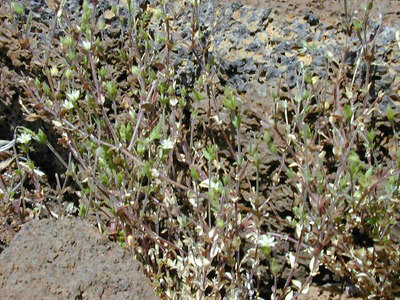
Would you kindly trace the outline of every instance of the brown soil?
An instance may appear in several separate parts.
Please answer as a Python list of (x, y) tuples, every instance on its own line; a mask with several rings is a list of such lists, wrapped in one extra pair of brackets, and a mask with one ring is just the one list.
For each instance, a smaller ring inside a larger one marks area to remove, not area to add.
[(100, 234), (98, 230), (82, 220), (74, 218), (66, 218), (61, 220), (35, 220), (23, 226), (21, 230), (15, 237), (0, 257), (0, 281), (1, 299), (122, 299), (157, 299), (151, 286), (141, 271), (140, 264), (118, 245), (111, 242)]
[(6, 248), (13, 238), (15, 234), (11, 230), (13, 229), (7, 228), (7, 226), (9, 224), (2, 223), (2, 226), (0, 226), (0, 253)]

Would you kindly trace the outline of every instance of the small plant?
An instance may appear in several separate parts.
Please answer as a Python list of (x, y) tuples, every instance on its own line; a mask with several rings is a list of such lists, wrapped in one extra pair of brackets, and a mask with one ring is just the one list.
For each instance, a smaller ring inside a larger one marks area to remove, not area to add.
[[(390, 229), (398, 220), (400, 153), (398, 146), (398, 112), (389, 105), (383, 111), (378, 104), (382, 99), (369, 100), (376, 39), (368, 40), (369, 15), (374, 3), (368, 1), (363, 19), (352, 18), (347, 12), (346, 31), (349, 40), (357, 38), (360, 46), (356, 65), (332, 64), (332, 57), (326, 59), (337, 77), (329, 88), (335, 91), (330, 99), (319, 86), (311, 69), (299, 63), (296, 96), (282, 96), (279, 88), (269, 95), (275, 104), (270, 110), (272, 116), (263, 115), (257, 128), (249, 129), (244, 122), (247, 111), (240, 95), (230, 86), (219, 87), (217, 67), (208, 51), (210, 42), (200, 20), (200, 1), (181, 2), (191, 19), (181, 19), (181, 11), (174, 1), (158, 0), (155, 6), (144, 0), (138, 5), (128, 0), (112, 5), (108, 11), (99, 11), (99, 2), (83, 0), (81, 17), (68, 16), (68, 11), (58, 7), (51, 33), (45, 44), (49, 45), (34, 53), (36, 60), (43, 62), (43, 73), (26, 84), (27, 110), (51, 126), (59, 137), (59, 142), (71, 154), (68, 163), (59, 157), (66, 169), (64, 184), (57, 180), (56, 199), (60, 199), (66, 191), (68, 179), (73, 179), (80, 202), (77, 212), (82, 219), (95, 214), (99, 227), (124, 247), (129, 248), (144, 265), (159, 293), (169, 299), (291, 299), (307, 293), (314, 277), (319, 273), (322, 265), (367, 296), (392, 298), (396, 293), (400, 248), (390, 237)], [(44, 143), (55, 152), (43, 133), (22, 129), (4, 149), (13, 149), (19, 184), (14, 183), (2, 188), (7, 201), (23, 193), (23, 182), (31, 179), (40, 195), (40, 172), (28, 158), (32, 140)], [(274, 213), (272, 208), (283, 186), (289, 190), (288, 210), (291, 214), (284, 219)], [(183, 46), (190, 49), (187, 59), (192, 59), (196, 66), (186, 81), (178, 74), (184, 63), (177, 58)], [(274, 231), (271, 224), (277, 220), (291, 229), (290, 234)], [(300, 266), (308, 268), (308, 277), (297, 279), (294, 274)], [(378, 138), (380, 121), (387, 130), (385, 143)], [(189, 34), (181, 35), (179, 25), (182, 20), (190, 27)], [(24, 15), (17, 4), (11, 4), (14, 14)], [(304, 52), (315, 52), (315, 47), (304, 44)], [(282, 245), (288, 249), (285, 257), (278, 255)], [(360, 68), (364, 68), (363, 76), (358, 76)]]
[(19, 219), (19, 222), (24, 223), (35, 217), (41, 216), (43, 210), (47, 212), (49, 217), (56, 217), (57, 215), (51, 211), (47, 203), (44, 193), (47, 183), (45, 174), (37, 167), (30, 157), (30, 153), (32, 149), (32, 143), (35, 141), (41, 143), (45, 138), (44, 132), (40, 130), (36, 133), (25, 127), (17, 127), (14, 133), (14, 138), (10, 141), (2, 141), (2, 145), (0, 151), (1, 154), (8, 158), (1, 163), (1, 172), (6, 171), (1, 176), (0, 184), (1, 192), (1, 201), (8, 211)]

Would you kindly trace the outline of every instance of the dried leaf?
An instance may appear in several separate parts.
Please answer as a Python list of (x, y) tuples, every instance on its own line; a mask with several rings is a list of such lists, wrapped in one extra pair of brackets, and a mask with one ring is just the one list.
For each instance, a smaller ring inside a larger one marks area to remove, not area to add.
[(302, 285), (301, 281), (293, 279), (292, 282), (295, 287), (300, 290), (302, 286)]
[(305, 66), (309, 66), (311, 63), (313, 59), (311, 55), (308, 54), (304, 56), (299, 56), (298, 59), (299, 61), (303, 62)]
[(0, 171), (2, 171), (6, 169), (12, 162), (14, 159), (15, 158), (10, 158), (5, 160), (4, 160), (0, 162)]
[(103, 15), (106, 20), (110, 20), (114, 18), (116, 16), (114, 12), (112, 10), (108, 10), (106, 11), (105, 11)]

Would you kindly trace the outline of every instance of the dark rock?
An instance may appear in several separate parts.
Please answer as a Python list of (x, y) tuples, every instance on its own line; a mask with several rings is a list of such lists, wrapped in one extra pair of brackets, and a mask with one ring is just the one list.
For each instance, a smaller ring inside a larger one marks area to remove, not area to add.
[(319, 21), (317, 17), (311, 12), (309, 12), (309, 14), (308, 12), (304, 18), (310, 26), (315, 26), (319, 24)]
[(357, 57), (357, 52), (355, 51), (349, 51), (345, 53), (345, 63), (349, 65), (354, 65), (356, 61)]

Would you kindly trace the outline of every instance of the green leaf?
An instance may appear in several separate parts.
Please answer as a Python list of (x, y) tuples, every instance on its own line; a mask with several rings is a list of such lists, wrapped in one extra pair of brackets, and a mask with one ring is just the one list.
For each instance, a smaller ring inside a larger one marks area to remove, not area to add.
[(81, 218), (85, 218), (86, 217), (86, 213), (87, 211), (86, 206), (81, 203), (80, 202), (79, 209), (79, 215)]
[(294, 171), (290, 169), (287, 169), (285, 173), (288, 178), (290, 179), (294, 178)]
[(229, 182), (229, 178), (231, 178), (229, 176), (225, 174), (222, 178), (222, 182), (224, 186), (227, 186)]
[(108, 96), (112, 99), (110, 100), (114, 100), (116, 96), (117, 92), (117, 88), (115, 83), (113, 82), (107, 82), (106, 84), (106, 88)]
[(217, 147), (216, 145), (211, 145), (213, 146), (208, 146), (204, 151), (203, 149), (203, 154), (205, 158), (209, 161), (213, 161), (216, 157), (216, 153)]
[(173, 85), (169, 85), (167, 91), (168, 95), (173, 96), (175, 92), (174, 86)]
[(87, 0), (84, 0), (82, 4), (82, 9), (85, 11), (89, 10), (89, 5)]
[(304, 90), (302, 97), (302, 99), (307, 99), (309, 96), (309, 92), (306, 90)]
[(159, 100), (161, 104), (161, 105), (165, 106), (168, 105), (170, 98), (167, 96), (163, 94), (161, 96), (160, 94)]
[(247, 151), (250, 157), (254, 157), (254, 156), (256, 153), (257, 149), (257, 145), (256, 140), (255, 142), (254, 140), (250, 142), (248, 146)]
[(64, 74), (65, 75), (65, 79), (66, 77), (69, 81), (71, 79), (73, 74), (72, 69), (68, 68), (67, 68)]
[(140, 36), (144, 41), (148, 41), (150, 37), (149, 38), (149, 34), (141, 27), (139, 28)]
[(146, 149), (145, 144), (141, 139), (138, 139), (137, 141), (137, 145), (136, 149), (138, 154), (141, 155), (143, 155)]
[(362, 29), (362, 26), (360, 22), (356, 20), (354, 20), (353, 23), (353, 25), (355, 29), (358, 33), (360, 33)]
[(233, 92), (233, 91), (230, 87), (226, 86), (224, 90), (224, 94), (223, 103), (224, 107), (232, 111), (235, 111), (237, 107), (237, 101), (236, 97)]
[(225, 86), (224, 91), (224, 96), (227, 98), (229, 98), (233, 96), (232, 91), (232, 90), (229, 86)]
[(197, 180), (199, 180), (200, 179), (200, 175), (199, 174), (194, 166), (190, 166), (190, 172), (192, 179)]
[(42, 85), (39, 79), (36, 77), (34, 83), (35, 81), (35, 85), (37, 89), (39, 89), (43, 86)]
[(125, 241), (124, 234), (121, 228), (120, 230), (119, 228), (118, 233), (118, 238), (120, 242), (124, 242)]
[(34, 162), (32, 160), (28, 160), (27, 163), (28, 166), (32, 171), (35, 167)]
[(182, 87), (181, 90), (181, 95), (183, 98), (186, 97), (187, 93), (186, 87)]
[(152, 130), (149, 137), (150, 139), (150, 141), (159, 140), (162, 136), (162, 132), (161, 123), (162, 122), (158, 123), (156, 127)]
[(232, 111), (235, 111), (237, 106), (237, 104), (236, 97), (232, 96), (231, 97), (227, 97), (223, 98), (223, 103), (224, 107)]
[(367, 139), (370, 144), (373, 144), (374, 136), (375, 138), (375, 133), (373, 129), (372, 129), (366, 133), (366, 135)]
[(111, 8), (111, 11), (115, 14), (113, 15), (117, 15), (119, 10), (119, 9), (116, 4), (113, 4)]
[(195, 90), (194, 89), (192, 93), (193, 95), (193, 99), (197, 102), (201, 101), (203, 97), (203, 95), (197, 91)]
[(239, 128), (241, 123), (241, 118), (240, 114), (235, 114), (232, 120), (232, 124), (237, 128)]
[(104, 30), (106, 26), (106, 24), (105, 19), (102, 17), (100, 17), (98, 21), (98, 27), (100, 31)]
[(270, 258), (271, 248), (268, 246), (263, 246), (262, 248), (261, 246), (261, 251), (264, 255), (266, 259), (269, 259)]
[(11, 7), (14, 13), (20, 16), (22, 16), (24, 14), (25, 10), (23, 5), (17, 2), (12, 1), (11, 3)]
[(123, 181), (124, 177), (124, 173), (125, 172), (122, 171), (118, 172), (116, 177), (118, 186), (119, 186), (120, 188)]
[(373, 167), (370, 167), (361, 177), (360, 175), (359, 181), (362, 187), (367, 188), (368, 188), (370, 184), (371, 174), (372, 176)]
[(304, 215), (302, 207), (296, 206), (294, 208), (293, 206), (293, 211), (294, 215), (298, 218), (296, 219), (301, 219), (303, 216)]
[(102, 66), (99, 70), (98, 72), (100, 77), (104, 82), (105, 79), (106, 74), (107, 76), (107, 68), (104, 66)]
[(151, 163), (148, 161), (146, 161), (143, 165), (141, 170), (140, 173), (142, 176), (146, 176), (150, 181), (152, 177), (151, 168)]
[(268, 131), (264, 131), (263, 138), (263, 139), (267, 144), (271, 141), (271, 137), (269, 132)]
[(76, 51), (72, 50), (69, 50), (66, 55), (66, 57), (69, 63), (70, 63), (74, 62), (77, 58), (77, 55)]
[(164, 94), (167, 88), (167, 87), (165, 82), (159, 82), (158, 85), (158, 87), (157, 87), (160, 94)]
[(104, 157), (100, 157), (98, 158), (99, 166), (104, 169), (107, 168), (108, 168), (108, 164), (107, 159), (104, 158)]
[(86, 24), (88, 26), (91, 14), (91, 11), (89, 10), (85, 10), (83, 14), (82, 15), (82, 30), (83, 32)]
[(43, 81), (42, 86), (44, 92), (47, 96), (51, 96), (51, 91), (49, 86), (45, 81), (44, 83)]
[(311, 73), (307, 73), (305, 77), (305, 82), (308, 84), (312, 84), (312, 77)]
[(310, 126), (306, 123), (305, 122), (303, 129), (301, 133), (303, 139), (312, 139), (313, 136), (312, 133)]
[(370, 179), (372, 174), (373, 168), (372, 166), (366, 171), (365, 176), (367, 179)]
[(350, 121), (352, 117), (352, 110), (350, 106), (351, 105), (346, 104), (344, 107), (344, 114), (346, 121)]
[(126, 142), (128, 138), (127, 129), (126, 125), (124, 124), (122, 124), (119, 129), (119, 133), (120, 137), (122, 140), (122, 141)]
[(391, 192), (394, 191), (395, 188), (396, 178), (395, 176), (390, 176), (387, 180), (385, 184), (385, 190), (387, 194), (393, 193)]
[(165, 13), (163, 11), (160, 7), (157, 7), (154, 11), (154, 15), (157, 20), (158, 20), (164, 17)]
[(193, 119), (197, 117), (198, 115), (198, 108), (195, 108), (192, 112), (191, 116)]
[(63, 47), (65, 49), (69, 48), (73, 46), (73, 39), (71, 35), (68, 35), (64, 37), (60, 37), (60, 40)]
[(203, 150), (203, 154), (205, 158), (209, 161), (211, 161), (211, 157), (210, 153), (206, 150)]
[(104, 158), (105, 156), (105, 152), (103, 148), (104, 147), (98, 146), (100, 147), (97, 147), (96, 151), (96, 155), (99, 159), (101, 157)]
[(277, 259), (276, 258), (272, 258), (270, 262), (270, 268), (273, 275), (276, 276), (279, 274), (281, 267), (280, 267)]
[(377, 224), (379, 220), (380, 219), (376, 216), (372, 217), (366, 219), (366, 224), (372, 226)]
[(33, 138), (40, 143), (44, 144), (45, 143), (47, 142), (47, 137), (45, 133), (44, 133), (40, 128), (38, 132), (36, 135), (35, 134)]
[(394, 115), (395, 113), (390, 104), (388, 104), (386, 110), (386, 115), (390, 123), (392, 124), (394, 120)]
[(220, 206), (219, 197), (219, 192), (215, 189), (210, 189), (208, 193), (209, 197), (209, 199), (211, 206), (211, 211), (215, 213), (215, 212), (219, 210)]
[(136, 76), (139, 76), (140, 74), (139, 70), (137, 66), (132, 66), (131, 69), (132, 74)]
[(197, 86), (200, 87), (203, 85), (203, 77), (201, 76), (200, 75), (197, 81)]
[(274, 154), (278, 154), (278, 150), (276, 146), (276, 145), (271, 143), (269, 146), (269, 150)]
[(397, 167), (400, 168), (400, 147), (397, 151)]
[(359, 172), (362, 166), (361, 163), (360, 159), (357, 153), (353, 151), (349, 153), (348, 159), (348, 163), (350, 174), (353, 177)]
[(217, 219), (216, 224), (217, 227), (221, 229), (223, 229), (225, 225), (224, 221), (221, 219)]

